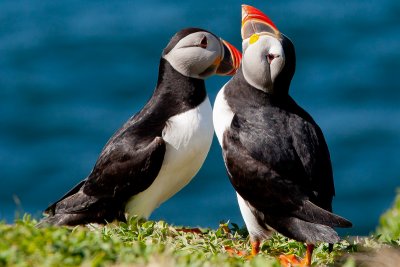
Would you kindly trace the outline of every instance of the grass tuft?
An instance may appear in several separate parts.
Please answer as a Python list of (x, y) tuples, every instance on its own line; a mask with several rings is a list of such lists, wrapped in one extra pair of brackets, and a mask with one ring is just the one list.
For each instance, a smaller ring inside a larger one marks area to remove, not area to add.
[[(201, 234), (184, 231), (178, 227), (173, 227), (162, 221), (146, 221), (134, 218), (127, 223), (111, 224), (105, 226), (91, 225), (87, 227), (61, 227), (35, 228), (37, 222), (27, 215), (21, 220), (17, 220), (13, 226), (0, 222), (0, 266), (167, 266), (280, 266), (275, 257), (283, 253), (293, 253), (299, 256), (303, 255), (305, 251), (305, 245), (276, 234), (269, 240), (263, 244), (261, 254), (249, 260), (245, 257), (231, 256), (224, 249), (228, 247), (239, 251), (250, 251), (247, 232), (232, 223), (230, 230), (227, 223), (221, 224), (216, 230), (208, 229), (200, 229)], [(314, 258), (314, 263), (318, 265), (325, 265), (332, 264), (336, 259), (344, 254), (357, 250), (357, 242), (342, 241), (341, 243), (336, 244), (332, 253), (328, 253), (328, 247), (324, 243), (316, 247)]]
[[(184, 228), (172, 226), (163, 221), (146, 221), (135, 217), (126, 223), (112, 223), (105, 226), (99, 225), (93, 225), (73, 227), (58, 227), (36, 228), (37, 221), (26, 215), (11, 225), (0, 221), (0, 266), (112, 266), (117, 267), (148, 266), (155, 267), (212, 266), (233, 267), (237, 266), (254, 267), (276, 267), (280, 266), (276, 258), (282, 254), (294, 254), (302, 258), (305, 252), (305, 245), (277, 234), (262, 244), (260, 254), (250, 259), (246, 256), (230, 255), (229, 251), (239, 251), (249, 253), (251, 249), (247, 230), (233, 223), (221, 223), (217, 229), (202, 228), (197, 230), (193, 233)], [(333, 251), (329, 252), (328, 244), (319, 244), (315, 249), (313, 256), (313, 266), (339, 266), (354, 267), (367, 262), (375, 262), (377, 266), (384, 266), (383, 260), (392, 259), (398, 259), (400, 242), (398, 234), (393, 227), (395, 221), (399, 227), (400, 218), (388, 212), (384, 214), (376, 236), (347, 238), (334, 245)], [(397, 198), (394, 208), (398, 207), (399, 198)]]
[[(376, 231), (379, 236), (380, 234), (380, 238), (388, 242), (391, 242), (391, 240), (399, 240), (400, 238), (400, 187), (397, 191), (397, 195), (391, 208), (386, 211), (380, 218), (380, 223)], [(398, 242), (397, 245), (399, 245)]]

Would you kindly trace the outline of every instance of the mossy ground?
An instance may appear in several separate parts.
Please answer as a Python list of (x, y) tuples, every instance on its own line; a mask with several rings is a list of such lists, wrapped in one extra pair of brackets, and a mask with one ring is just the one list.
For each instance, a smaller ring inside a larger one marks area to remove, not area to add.
[[(164, 267), (197, 266), (280, 266), (276, 258), (279, 254), (295, 254), (302, 257), (305, 252), (305, 245), (286, 238), (276, 233), (270, 240), (263, 243), (259, 255), (250, 259), (245, 256), (230, 255), (228, 248), (249, 253), (250, 249), (250, 244), (246, 230), (239, 227), (235, 224), (222, 223), (215, 229), (201, 229), (200, 233), (187, 232), (178, 227), (172, 226), (162, 221), (146, 221), (135, 218), (127, 223), (109, 224), (105, 226), (77, 227), (56, 227), (36, 228), (36, 221), (25, 215), (23, 219), (17, 221), (12, 225), (0, 222), (0, 267), (5, 266), (156, 266)], [(392, 208), (383, 214), (375, 234), (365, 238), (351, 237), (346, 237), (339, 243), (334, 245), (333, 251), (329, 253), (327, 244), (321, 244), (316, 247), (313, 256), (313, 266), (400, 266), (400, 197), (397, 197)]]
[(394, 201), (393, 206), (382, 215), (380, 219), (379, 225), (378, 225), (376, 233), (382, 237), (380, 238), (388, 241), (393, 240), (400, 239), (400, 187), (397, 191), (397, 196)]
[[(37, 222), (26, 215), (22, 220), (18, 220), (12, 225), (0, 223), (0, 266), (167, 266), (280, 266), (275, 257), (283, 253), (293, 253), (300, 256), (306, 252), (304, 245), (277, 234), (271, 239), (262, 245), (262, 252), (258, 256), (251, 259), (242, 256), (232, 256), (226, 251), (227, 247), (240, 251), (250, 252), (250, 247), (246, 231), (234, 225), (222, 224), (215, 230), (209, 229), (201, 229), (201, 233), (185, 232), (162, 221), (157, 222), (134, 219), (127, 223), (111, 224), (105, 226), (83, 227), (48, 227), (39, 229), (34, 226)], [(328, 252), (327, 244), (321, 244), (314, 250), (313, 266), (325, 266), (340, 265), (354, 266), (354, 262), (343, 257), (361, 250), (386, 246), (382, 242), (374, 238), (362, 240), (343, 241), (335, 245), (332, 253)], [(400, 241), (393, 240), (395, 244), (399, 245)]]

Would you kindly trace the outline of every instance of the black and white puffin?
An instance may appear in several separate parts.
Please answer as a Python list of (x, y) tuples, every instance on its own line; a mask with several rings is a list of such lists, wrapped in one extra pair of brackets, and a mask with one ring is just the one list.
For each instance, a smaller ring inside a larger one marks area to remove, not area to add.
[[(218, 93), (213, 110), (213, 118), (216, 134), (223, 151), (223, 155), (229, 178), (236, 192), (241, 213), (249, 232), (252, 245), (252, 255), (258, 254), (260, 242), (269, 237), (274, 230), (288, 237), (307, 244), (307, 254), (301, 264), (310, 266), (313, 247), (316, 242), (336, 243), (340, 239), (333, 227), (351, 227), (351, 222), (332, 213), (332, 199), (335, 193), (331, 163), (328, 148), (321, 130), (309, 114), (297, 104), (289, 95), (289, 86), (295, 71), (295, 51), (292, 42), (282, 34), (268, 17), (254, 7), (242, 5), (242, 31), (243, 46), (241, 66), (233, 77)], [(280, 260), (294, 260), (292, 256)]]
[(176, 33), (163, 51), (159, 66), (159, 74), (156, 88), (151, 98), (141, 110), (127, 121), (110, 139), (103, 149), (93, 169), (89, 175), (59, 200), (45, 210), (46, 217), (38, 224), (73, 225), (110, 222), (114, 220), (123, 220), (135, 215), (148, 218), (153, 210), (188, 184), (201, 167), (209, 151), (213, 137), (212, 108), (206, 92), (204, 80), (214, 74), (233, 75), (240, 64), (241, 53), (230, 44), (208, 31), (197, 28), (187, 28)]

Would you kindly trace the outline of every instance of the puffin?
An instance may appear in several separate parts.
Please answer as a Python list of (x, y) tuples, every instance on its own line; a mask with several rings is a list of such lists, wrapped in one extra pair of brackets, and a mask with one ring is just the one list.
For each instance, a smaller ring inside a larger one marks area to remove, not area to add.
[(62, 197), (44, 211), (45, 216), (37, 226), (54, 225), (58, 226), (65, 225), (71, 226), (97, 223), (102, 224), (114, 221), (125, 221), (134, 216), (148, 218), (156, 208), (188, 184), (200, 169), (209, 151), (214, 133), (212, 121), (212, 108), (206, 92), (205, 79), (215, 74), (222, 75), (233, 75), (240, 64), (241, 53), (232, 45), (209, 31), (198, 28), (185, 28), (175, 34), (163, 51), (161, 56), (156, 87), (151, 97), (141, 110), (127, 121), (120, 129), (116, 131), (103, 148), (90, 174)]
[(307, 251), (304, 259), (300, 260), (293, 255), (280, 257), (282, 263), (310, 266), (314, 244), (318, 242), (335, 243), (341, 240), (333, 227), (351, 227), (352, 223), (344, 218), (332, 213), (332, 200), (335, 193), (332, 167), (328, 148), (323, 134), (320, 128), (309, 114), (295, 102), (289, 94), (289, 87), (295, 71), (296, 60), (294, 45), (288, 37), (281, 33), (271, 19), (254, 7), (242, 4), (242, 59), (241, 64), (235, 75), (226, 83), (218, 93), (213, 107), (213, 121), (216, 134), (221, 147), (225, 165), (230, 181), (236, 192), (240, 211), (249, 233), (252, 248), (251, 255), (256, 255), (259, 251), (261, 242), (269, 237), (276, 231), (287, 237), (307, 244)]

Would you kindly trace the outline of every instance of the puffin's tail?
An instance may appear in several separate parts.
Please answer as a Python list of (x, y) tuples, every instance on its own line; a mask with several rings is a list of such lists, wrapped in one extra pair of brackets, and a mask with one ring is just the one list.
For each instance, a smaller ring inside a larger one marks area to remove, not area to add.
[(335, 227), (346, 228), (352, 227), (352, 223), (348, 220), (340, 216), (321, 208), (310, 201), (308, 200), (303, 202), (302, 208), (293, 213), (294, 216), (300, 219), (311, 223), (320, 224), (331, 227)]
[(51, 206), (45, 212), (48, 216), (42, 219), (37, 225), (37, 227), (42, 227), (51, 225), (58, 226), (66, 225), (69, 226), (83, 225), (93, 223), (104, 224), (116, 220), (121, 221), (125, 221), (124, 209), (119, 202), (111, 198), (97, 198), (86, 195), (84, 192), (80, 191), (72, 195)]
[[(44, 215), (48, 216), (44, 218), (35, 226), (39, 227), (43, 227), (52, 225), (56, 226), (60, 226), (65, 225), (72, 226), (90, 223), (91, 222), (100, 220), (99, 217), (103, 215), (106, 209), (102, 209), (100, 204), (100, 211), (97, 210), (96, 207), (100, 200), (94, 197), (88, 196), (81, 190), (85, 183), (87, 179), (85, 179), (78, 184), (72, 189), (68, 192), (60, 199), (52, 204), (44, 211)], [(104, 220), (101, 221), (104, 223)]]
[(61, 220), (60, 216), (58, 215), (54, 216), (49, 216), (44, 218), (39, 221), (36, 225), (37, 228), (41, 228), (54, 225), (60, 225), (59, 223)]
[(332, 244), (340, 241), (340, 238), (335, 230), (329, 226), (309, 222), (293, 217), (287, 217), (285, 218), (280, 218), (278, 223), (276, 223), (277, 227), (274, 229), (282, 234), (290, 238), (294, 239), (298, 241), (307, 243), (314, 244), (318, 242), (324, 242)]
[(79, 192), (79, 191), (85, 183), (87, 179), (87, 178), (80, 182), (69, 191), (62, 197), (58, 200), (49, 206), (44, 212), (45, 215), (49, 215), (49, 217), (55, 215), (56, 213), (56, 207), (58, 203), (71, 196)]
[(51, 215), (42, 219), (37, 225), (36, 223), (36, 227), (41, 228), (49, 226), (60, 226), (67, 225), (72, 226), (81, 224), (85, 224), (84, 221), (84, 217), (83, 219), (84, 214), (54, 214), (56, 215)]
[(324, 242), (332, 244), (341, 240), (337, 233), (333, 228), (338, 227), (346, 228), (352, 226), (352, 223), (346, 219), (333, 213), (323, 209), (308, 200), (303, 202), (301, 208), (295, 211), (289, 217), (269, 217), (267, 223), (276, 230), (287, 237), (303, 242), (315, 244), (317, 242)]

